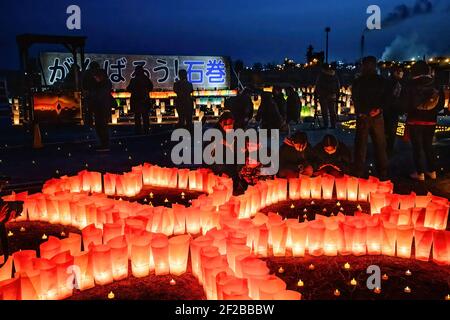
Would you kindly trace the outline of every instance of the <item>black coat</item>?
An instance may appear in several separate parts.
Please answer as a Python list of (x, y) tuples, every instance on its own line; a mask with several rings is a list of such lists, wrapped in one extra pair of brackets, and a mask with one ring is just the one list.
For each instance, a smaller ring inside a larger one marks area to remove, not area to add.
[(271, 100), (268, 100), (261, 104), (257, 112), (256, 119), (257, 121), (261, 121), (261, 129), (280, 129), (282, 123), (282, 119), (278, 109), (275, 103)]
[(339, 141), (336, 152), (333, 154), (329, 154), (324, 151), (323, 143), (321, 142), (313, 148), (316, 164), (315, 162), (315, 166), (318, 170), (323, 166), (329, 164), (333, 165), (339, 168), (343, 173), (349, 173), (349, 168), (351, 164), (351, 153), (349, 149), (343, 142)]
[(300, 117), (300, 99), (297, 93), (294, 92), (288, 96), (286, 106), (287, 104), (287, 121), (298, 121)]
[(142, 113), (146, 111), (150, 102), (149, 94), (153, 89), (153, 83), (146, 75), (142, 73), (137, 75), (131, 79), (130, 83), (126, 89), (131, 93), (130, 103), (132, 111), (136, 113)]
[(352, 87), (352, 97), (355, 107), (355, 112), (358, 114), (364, 114), (368, 115), (371, 110), (379, 108), (384, 109), (386, 102), (386, 83), (384, 78), (377, 74), (370, 74), (366, 75), (361, 75), (356, 78), (353, 82)]
[(192, 94), (194, 90), (192, 84), (186, 80), (179, 80), (174, 83), (173, 91), (177, 94), (176, 103), (177, 109), (182, 110), (186, 110), (193, 109), (193, 101)]
[(252, 100), (250, 96), (246, 94), (240, 94), (233, 99), (231, 107), (231, 111), (233, 115), (235, 122), (235, 128), (245, 128), (248, 122), (253, 116), (253, 104)]
[(316, 159), (312, 146), (308, 142), (308, 144), (305, 150), (301, 152), (297, 151), (294, 147), (285, 143), (280, 147), (279, 156), (279, 172), (292, 171), (299, 171), (299, 166), (303, 166), (303, 168), (309, 165), (314, 166)]
[(330, 99), (336, 99), (338, 95), (340, 88), (340, 84), (338, 79), (336, 75), (327, 74), (323, 72), (321, 72), (316, 80), (315, 95), (321, 98)]

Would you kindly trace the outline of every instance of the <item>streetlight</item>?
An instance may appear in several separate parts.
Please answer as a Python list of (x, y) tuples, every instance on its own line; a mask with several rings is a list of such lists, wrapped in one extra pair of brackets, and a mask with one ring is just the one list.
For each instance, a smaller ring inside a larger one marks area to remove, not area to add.
[(326, 27), (325, 29), (326, 35), (326, 63), (328, 63), (328, 52), (329, 44), (328, 46), (329, 33), (331, 30), (331, 28), (330, 27)]

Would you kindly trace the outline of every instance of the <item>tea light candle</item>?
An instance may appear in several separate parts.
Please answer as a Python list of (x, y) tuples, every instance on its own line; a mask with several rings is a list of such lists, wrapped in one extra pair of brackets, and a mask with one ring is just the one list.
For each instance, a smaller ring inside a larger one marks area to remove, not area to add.
[(314, 205), (316, 203), (313, 201), (311, 201), (311, 205)]
[(169, 201), (166, 197), (164, 201), (166, 203), (168, 203)]
[(411, 271), (409, 270), (408, 269), (405, 273), (405, 275), (410, 276), (412, 275)]
[(447, 301), (450, 301), (450, 294), (447, 294), (445, 297), (446, 302)]
[(340, 291), (337, 289), (335, 289), (334, 294), (334, 296), (340, 296)]
[(303, 208), (305, 209), (302, 211), (306, 213), (308, 211), (307, 208)]
[(382, 279), (382, 280), (386, 280), (385, 281), (389, 279), (387, 278), (389, 278), (387, 274), (383, 274)]
[(411, 293), (411, 290), (408, 286), (404, 288), (404, 292), (407, 293)]
[(341, 206), (341, 203), (339, 201), (335, 204), (339, 207)]
[(308, 268), (310, 270), (314, 270), (315, 268), (316, 267), (312, 264), (310, 264)]
[(48, 238), (46, 234), (44, 233), (42, 237), (43, 240), (46, 240)]
[(347, 270), (351, 268), (350, 264), (347, 262), (344, 264), (344, 269), (348, 269)]
[(296, 206), (292, 203), (290, 207), (292, 209), (296, 208), (294, 207)]
[(176, 281), (173, 279), (170, 280), (170, 285), (172, 285), (172, 286), (176, 284)]
[(327, 212), (327, 209), (325, 208), (324, 207), (322, 211), (324, 212)]
[(284, 270), (282, 266), (278, 269), (278, 273), (284, 273)]
[(352, 286), (356, 286), (357, 284), (357, 280), (356, 282), (355, 278), (351, 278), (353, 279), (350, 281), (350, 283)]
[(304, 282), (300, 279), (299, 278), (297, 285), (299, 287), (303, 287), (304, 286)]
[(14, 235), (13, 232), (9, 231), (8, 233), (8, 237), (12, 237)]
[(115, 295), (111, 290), (108, 294), (108, 299), (114, 299)]
[(154, 194), (151, 192), (149, 195), (151, 199), (154, 197)]
[(26, 231), (24, 227), (21, 227), (20, 230), (21, 232), (25, 232)]
[(63, 230), (60, 234), (61, 237), (65, 237), (66, 235), (64, 231)]
[(379, 294), (381, 293), (381, 288), (377, 287), (374, 289), (374, 293)]

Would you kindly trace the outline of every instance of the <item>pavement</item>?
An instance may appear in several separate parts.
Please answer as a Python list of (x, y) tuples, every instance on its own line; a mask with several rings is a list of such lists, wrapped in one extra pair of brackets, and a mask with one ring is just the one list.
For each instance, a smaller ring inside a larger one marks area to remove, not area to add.
[[(31, 146), (31, 133), (21, 127), (12, 127), (10, 117), (0, 117), (0, 176), (8, 176), (8, 182), (3, 192), (30, 190), (39, 191), (43, 182), (51, 178), (66, 175), (73, 175), (82, 170), (86, 169), (94, 171), (118, 173), (129, 171), (131, 167), (146, 162), (173, 167), (170, 157), (171, 149), (174, 143), (169, 140), (174, 127), (170, 124), (152, 124), (150, 135), (135, 135), (133, 126), (129, 125), (110, 126), (111, 142), (111, 151), (102, 153), (95, 151), (96, 141), (95, 129), (82, 126), (53, 126), (41, 127), (41, 131), (44, 148), (34, 150)], [(417, 183), (407, 177), (413, 170), (411, 146), (400, 139), (396, 140), (395, 153), (390, 162), (390, 175), (396, 187), (395, 193), (407, 193), (414, 191), (419, 194), (424, 194), (429, 191), (434, 194), (450, 198), (450, 135), (441, 135), (435, 144), (438, 156), (439, 172), (439, 179), (435, 182)], [(340, 127), (334, 130), (324, 130), (314, 129), (310, 123), (303, 123), (291, 129), (300, 129), (306, 131), (310, 141), (313, 145), (319, 142), (325, 133), (332, 133), (349, 146), (353, 147), (354, 132)], [(374, 169), (373, 155), (369, 146), (367, 167), (370, 172)]]

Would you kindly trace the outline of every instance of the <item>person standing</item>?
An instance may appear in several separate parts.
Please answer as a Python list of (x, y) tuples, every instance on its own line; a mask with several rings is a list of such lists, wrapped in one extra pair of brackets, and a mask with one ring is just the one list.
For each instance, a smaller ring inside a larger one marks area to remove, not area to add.
[(249, 88), (244, 88), (241, 93), (238, 94), (232, 102), (231, 107), (231, 111), (233, 115), (235, 121), (234, 125), (235, 129), (244, 129), (247, 127), (248, 123), (253, 117), (253, 103), (251, 97)]
[(179, 121), (179, 126), (189, 129), (192, 127), (192, 119), (193, 115), (194, 103), (192, 95), (193, 91), (193, 85), (188, 81), (187, 76), (187, 71), (182, 68), (179, 72), (179, 80), (174, 83), (173, 91), (177, 94), (176, 103), (176, 109), (178, 113)]
[[(336, 114), (336, 102), (339, 94), (340, 86), (339, 80), (334, 69), (328, 64), (324, 64), (321, 69), (321, 71), (317, 79), (315, 87), (315, 92), (316, 98), (318, 98), (320, 103), (324, 124), (324, 128), (328, 129), (330, 121), (331, 123), (331, 128), (336, 128), (337, 115)], [(327, 118), (330, 117), (330, 120)]]
[(281, 116), (283, 124), (285, 124), (287, 119), (287, 110), (286, 101), (283, 93), (281, 87), (277, 86), (274, 86), (272, 92), (273, 96), (273, 100), (275, 103)]
[(403, 77), (403, 69), (399, 66), (395, 66), (391, 71), (391, 75), (387, 82), (387, 99), (385, 108), (383, 112), (385, 128), (387, 151), (388, 156), (391, 157), (393, 153), (395, 142), (399, 117), (402, 112), (401, 99), (401, 95), (403, 87), (402, 79)]
[(130, 101), (131, 109), (134, 113), (135, 121), (135, 129), (137, 134), (149, 134), (149, 106), (151, 102), (149, 94), (153, 89), (153, 84), (145, 72), (142, 66), (136, 66), (134, 72), (134, 76), (131, 80), (127, 88), (127, 91), (131, 92), (131, 96)]
[(260, 122), (260, 127), (263, 129), (280, 129), (282, 125), (282, 118), (280, 114), (277, 106), (273, 100), (272, 95), (268, 92), (262, 92), (261, 97), (261, 103), (257, 112), (255, 119)]
[(100, 68), (99, 62), (93, 61), (89, 65), (89, 69), (85, 72), (82, 81), (82, 85), (84, 92), (84, 102), (85, 124), (91, 128), (93, 125), (93, 121), (95, 105), (94, 99), (95, 93), (95, 82), (94, 75)]
[(386, 145), (383, 114), (383, 108), (385, 104), (386, 90), (385, 80), (381, 76), (377, 74), (377, 64), (376, 57), (369, 56), (362, 59), (361, 73), (354, 81), (352, 85), (352, 97), (355, 107), (355, 111), (357, 116), (356, 123), (356, 130), (354, 152), (354, 168), (356, 177), (361, 177), (364, 173), (367, 152), (368, 138), (370, 134), (374, 147), (376, 162), (379, 177), (383, 180), (387, 178), (388, 172), (388, 162), (386, 150)]
[(300, 118), (300, 98), (296, 91), (295, 91), (293, 87), (288, 87), (287, 92), (287, 123), (293, 122), (298, 125)]
[(407, 110), (407, 123), (413, 151), (413, 155), (416, 171), (411, 174), (411, 178), (421, 181), (425, 181), (425, 173), (432, 180), (436, 180), (436, 155), (433, 146), (433, 141), (437, 120), (437, 115), (444, 105), (444, 92), (437, 89), (429, 67), (425, 61), (418, 61), (411, 67), (411, 79), (407, 84), (403, 95)]
[(93, 101), (94, 105), (95, 127), (97, 135), (100, 143), (96, 151), (102, 152), (109, 151), (109, 138), (108, 123), (111, 116), (111, 111), (112, 103), (114, 100), (111, 94), (112, 86), (111, 82), (105, 70), (99, 69), (94, 72), (93, 76), (94, 80)]

